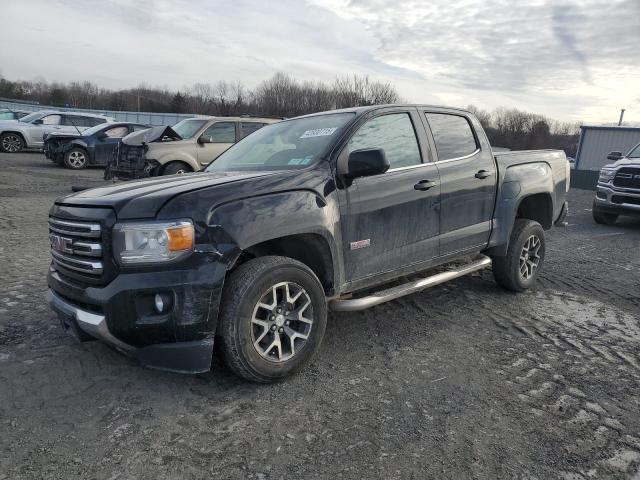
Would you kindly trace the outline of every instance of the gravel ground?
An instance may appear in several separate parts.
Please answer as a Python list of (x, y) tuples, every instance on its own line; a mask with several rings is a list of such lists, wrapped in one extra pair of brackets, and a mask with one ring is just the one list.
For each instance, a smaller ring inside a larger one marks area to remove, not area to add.
[(281, 384), (260, 386), (239, 381), (220, 365), (210, 374), (183, 376), (144, 369), (98, 342), (79, 344), (63, 332), (45, 302), (45, 274), (49, 260), (46, 219), (50, 204), (73, 185), (100, 185), (102, 170), (88, 170), (78, 173), (55, 167), (40, 154), (0, 155), (0, 277), (3, 287), (0, 297), (0, 479), (50, 479), (289, 478), (511, 478), (534, 479), (640, 478), (640, 222), (630, 220), (613, 227), (594, 225), (589, 214), (593, 192), (571, 191), (569, 227), (550, 232), (544, 273), (536, 289), (517, 296), (499, 289), (487, 271), (365, 311), (331, 315), (322, 349), (312, 364), (297, 376)]

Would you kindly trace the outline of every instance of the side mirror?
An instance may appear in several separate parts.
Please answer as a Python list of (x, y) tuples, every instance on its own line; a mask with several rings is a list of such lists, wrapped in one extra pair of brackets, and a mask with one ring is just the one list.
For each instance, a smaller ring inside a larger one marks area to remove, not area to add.
[(107, 136), (106, 132), (100, 132), (96, 137), (96, 138), (101, 140), (105, 138), (107, 138)]
[(33, 121), (33, 124), (36, 125), (41, 125), (43, 124), (43, 120), (41, 119), (37, 119)]
[(389, 169), (390, 165), (383, 149), (380, 148), (376, 149), (369, 149), (355, 150), (349, 154), (346, 176), (350, 178), (356, 178), (376, 175), (384, 173)]
[(200, 144), (204, 144), (213, 143), (213, 138), (210, 136), (201, 135), (198, 139), (197, 142)]
[(622, 153), (619, 151), (612, 151), (607, 155), (607, 159), (611, 160), (616, 161), (623, 157)]

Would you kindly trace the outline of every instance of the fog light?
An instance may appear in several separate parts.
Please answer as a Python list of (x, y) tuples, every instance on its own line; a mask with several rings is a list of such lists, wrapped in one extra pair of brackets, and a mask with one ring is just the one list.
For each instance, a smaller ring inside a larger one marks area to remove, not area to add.
[(158, 314), (159, 313), (164, 313), (165, 309), (168, 305), (169, 304), (165, 300), (161, 294), (156, 294), (154, 298), (155, 308)]

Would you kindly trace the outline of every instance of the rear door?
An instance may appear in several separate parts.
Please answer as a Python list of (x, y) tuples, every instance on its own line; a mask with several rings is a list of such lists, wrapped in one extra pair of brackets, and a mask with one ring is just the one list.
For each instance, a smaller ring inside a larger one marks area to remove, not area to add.
[(492, 152), (484, 135), (478, 135), (476, 128), (482, 128), (472, 124), (471, 118), (462, 113), (441, 111), (423, 111), (424, 118), (433, 137), (437, 154), (437, 166), (439, 171), (441, 187), (440, 232), (440, 254), (445, 255), (486, 245), (491, 231), (497, 181), (497, 170)]
[(210, 139), (211, 143), (198, 144), (197, 153), (197, 159), (201, 166), (205, 166), (217, 158), (221, 154), (236, 142), (237, 135), (236, 128), (236, 122), (232, 121), (221, 121), (212, 124), (204, 130), (201, 136)]
[(356, 179), (340, 193), (342, 231), (346, 281), (352, 281), (390, 271), (438, 256), (439, 215), (437, 211), (440, 194), (438, 171), (434, 164), (425, 134), (417, 111), (410, 108), (393, 108), (382, 111), (365, 121), (356, 131), (340, 154), (338, 161), (344, 163), (350, 152), (359, 149), (382, 148), (390, 163), (390, 169), (384, 174)]

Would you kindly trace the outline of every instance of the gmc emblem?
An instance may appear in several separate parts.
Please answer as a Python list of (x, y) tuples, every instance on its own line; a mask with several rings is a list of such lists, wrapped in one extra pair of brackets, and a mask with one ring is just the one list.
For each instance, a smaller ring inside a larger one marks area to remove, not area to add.
[(52, 250), (63, 253), (67, 253), (72, 254), (73, 252), (73, 241), (72, 239), (53, 234), (49, 235)]

